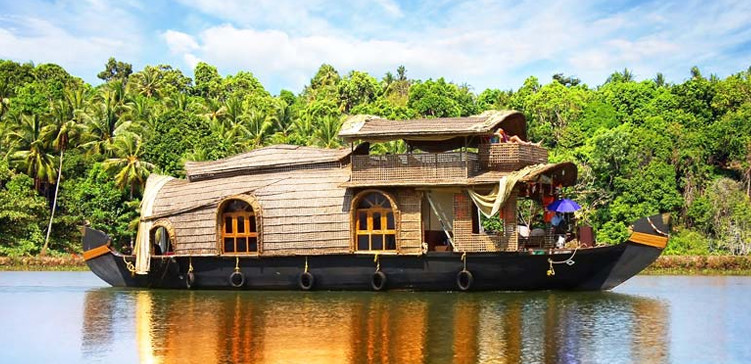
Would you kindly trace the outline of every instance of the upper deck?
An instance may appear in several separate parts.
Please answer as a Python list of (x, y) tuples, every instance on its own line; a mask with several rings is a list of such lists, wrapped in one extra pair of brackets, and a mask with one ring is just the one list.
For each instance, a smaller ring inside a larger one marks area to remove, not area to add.
[(351, 172), (351, 180), (346, 186), (424, 185), (467, 185), (497, 181), (498, 177), (505, 173), (520, 169), (526, 166), (548, 162), (548, 151), (539, 146), (510, 143), (501, 144), (481, 144), (477, 152), (457, 151), (438, 153), (414, 153), (383, 155), (352, 155)]
[[(463, 118), (425, 119), (394, 121), (371, 117), (355, 117), (343, 126), (340, 135), (345, 141), (379, 142), (402, 139), (408, 144), (412, 152), (402, 154), (374, 155), (355, 153), (351, 154), (351, 180), (344, 185), (348, 187), (368, 186), (411, 185), (468, 185), (495, 182), (504, 174), (531, 165), (549, 162), (547, 149), (526, 142), (526, 124), (523, 115), (514, 111), (485, 112), (479, 116)], [(491, 142), (492, 134), (501, 127), (510, 135), (518, 137), (517, 142)]]

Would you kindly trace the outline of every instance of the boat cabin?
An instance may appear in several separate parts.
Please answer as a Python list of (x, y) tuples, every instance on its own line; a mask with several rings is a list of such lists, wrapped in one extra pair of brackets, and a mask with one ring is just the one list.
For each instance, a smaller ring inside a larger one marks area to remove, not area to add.
[[(552, 247), (552, 235), (547, 229), (541, 234), (531, 234), (535, 223), (518, 217), (520, 202), (529, 210), (538, 210), (532, 216), (543, 214), (543, 201), (554, 199), (562, 187), (575, 184), (577, 171), (572, 163), (549, 164), (547, 150), (528, 141), (524, 116), (516, 111), (494, 111), (471, 117), (394, 121), (368, 116), (355, 116), (344, 123), (339, 135), (349, 145), (345, 148), (331, 149), (286, 145), (270, 146), (216, 161), (186, 163), (186, 180), (154, 175), (148, 180), (143, 203), (139, 239), (148, 238), (154, 255), (196, 256), (265, 256), (347, 254), (383, 254), (420, 255), (429, 252), (495, 252)], [(373, 154), (370, 149), (375, 143), (403, 140), (408, 151), (398, 154)]]

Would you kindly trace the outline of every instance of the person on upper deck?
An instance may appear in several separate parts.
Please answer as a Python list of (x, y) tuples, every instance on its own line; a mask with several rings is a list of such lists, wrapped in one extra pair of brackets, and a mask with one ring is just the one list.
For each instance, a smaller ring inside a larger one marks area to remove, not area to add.
[(506, 143), (508, 142), (529, 145), (541, 146), (541, 141), (536, 143), (525, 141), (520, 138), (516, 135), (508, 136), (505, 131), (500, 127), (494, 134), (494, 138), (492, 139), (494, 143)]

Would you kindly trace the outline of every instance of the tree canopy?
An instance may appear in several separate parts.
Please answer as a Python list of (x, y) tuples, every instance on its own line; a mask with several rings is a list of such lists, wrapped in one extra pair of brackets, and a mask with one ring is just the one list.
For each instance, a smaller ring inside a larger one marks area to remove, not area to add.
[[(532, 76), (515, 90), (486, 89), (476, 93), (469, 85), (450, 82), (443, 78), (421, 80), (408, 78), (407, 68), (400, 66), (379, 78), (357, 69), (342, 74), (330, 64), (323, 64), (299, 93), (287, 90), (273, 96), (249, 70), (223, 76), (216, 67), (200, 61), (191, 76), (169, 65), (150, 65), (135, 71), (130, 64), (110, 58), (97, 76), (105, 82), (92, 87), (58, 65), (22, 63), (0, 59), (0, 255), (37, 254), (41, 249), (57, 186), (61, 195), (53, 220), (50, 248), (53, 252), (78, 251), (77, 225), (88, 224), (111, 234), (118, 244), (127, 243), (134, 234), (132, 223), (145, 179), (151, 171), (181, 177), (186, 160), (212, 160), (275, 143), (341, 147), (337, 134), (343, 119), (352, 114), (369, 114), (394, 119), (470, 116), (492, 109), (519, 109), (527, 118), (530, 137), (550, 149), (552, 161), (574, 160), (580, 171), (579, 183), (563, 192), (583, 205), (580, 218), (597, 228), (599, 241), (616, 243), (628, 235), (627, 226), (638, 217), (662, 211), (674, 211), (679, 224), (669, 253), (719, 253), (748, 254), (751, 242), (751, 68), (723, 78), (705, 77), (697, 67), (687, 70), (684, 82), (671, 84), (659, 72), (653, 79), (637, 80), (629, 69), (615, 71), (601, 86), (591, 87), (572, 75), (554, 74), (546, 83)], [(404, 144), (395, 142), (372, 146), (375, 153), (404, 152)]]

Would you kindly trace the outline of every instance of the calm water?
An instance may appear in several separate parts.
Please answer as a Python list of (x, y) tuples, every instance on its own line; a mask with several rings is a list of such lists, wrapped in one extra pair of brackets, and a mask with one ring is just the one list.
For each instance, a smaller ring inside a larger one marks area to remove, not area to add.
[(4, 363), (136, 362), (213, 363), (219, 362), (294, 363), (384, 362), (403, 363), (543, 362), (624, 363), (751, 363), (751, 277), (636, 277), (612, 292), (578, 293), (394, 293), (141, 291), (107, 288), (90, 272), (0, 272), (0, 361)]

